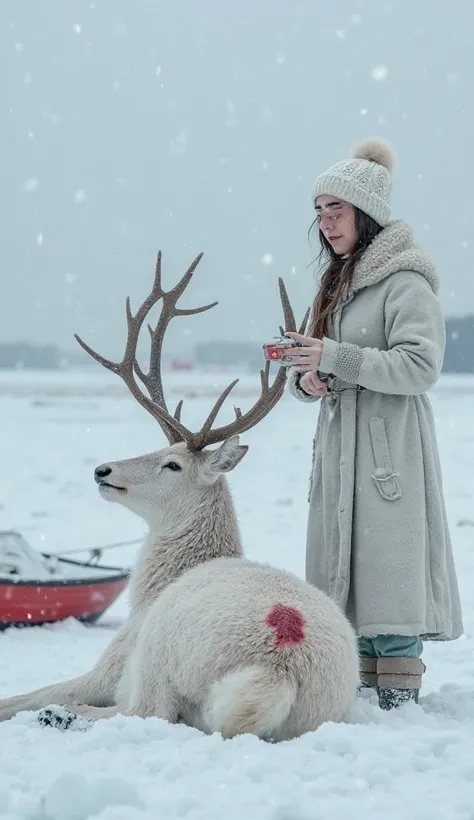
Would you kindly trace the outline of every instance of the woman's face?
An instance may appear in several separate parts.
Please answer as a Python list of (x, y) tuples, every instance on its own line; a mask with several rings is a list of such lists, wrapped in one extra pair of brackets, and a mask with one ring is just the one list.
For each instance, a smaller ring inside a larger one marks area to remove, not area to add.
[(358, 238), (355, 220), (355, 210), (353, 206), (336, 197), (328, 195), (319, 195), (316, 200), (315, 207), (319, 228), (337, 255), (342, 256), (352, 253), (357, 244)]

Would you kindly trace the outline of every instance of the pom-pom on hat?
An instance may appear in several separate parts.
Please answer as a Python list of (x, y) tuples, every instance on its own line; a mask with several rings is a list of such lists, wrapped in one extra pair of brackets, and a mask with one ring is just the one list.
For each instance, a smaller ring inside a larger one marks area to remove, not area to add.
[(337, 197), (355, 206), (371, 217), (384, 228), (390, 221), (392, 177), (394, 157), (390, 144), (380, 138), (365, 139), (357, 145), (353, 152), (351, 159), (341, 161), (332, 166), (317, 178), (312, 188), (312, 200), (314, 204), (317, 197), (324, 194)]

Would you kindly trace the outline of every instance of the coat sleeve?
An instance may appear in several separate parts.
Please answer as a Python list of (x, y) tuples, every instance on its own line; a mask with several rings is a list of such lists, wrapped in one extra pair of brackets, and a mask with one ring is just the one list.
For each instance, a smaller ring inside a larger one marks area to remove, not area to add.
[(387, 292), (384, 305), (385, 333), (388, 349), (384, 350), (356, 345), (344, 342), (339, 343), (327, 338), (323, 339), (323, 352), (319, 369), (350, 383), (359, 385), (372, 391), (386, 394), (411, 395), (421, 394), (432, 387), (437, 381), (442, 369), (446, 338), (445, 324), (439, 301), (426, 280), (419, 274), (396, 275)]

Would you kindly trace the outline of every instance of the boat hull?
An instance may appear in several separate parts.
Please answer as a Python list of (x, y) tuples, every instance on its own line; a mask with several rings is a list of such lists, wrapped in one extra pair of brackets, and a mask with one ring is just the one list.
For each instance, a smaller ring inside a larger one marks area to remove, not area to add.
[(62, 558), (58, 558), (66, 572), (68, 563), (76, 572), (79, 567), (84, 569), (84, 577), (63, 577), (45, 581), (0, 579), (0, 631), (12, 626), (30, 626), (56, 622), (72, 617), (87, 624), (97, 621), (127, 587), (130, 571), (127, 569), (89, 564)]

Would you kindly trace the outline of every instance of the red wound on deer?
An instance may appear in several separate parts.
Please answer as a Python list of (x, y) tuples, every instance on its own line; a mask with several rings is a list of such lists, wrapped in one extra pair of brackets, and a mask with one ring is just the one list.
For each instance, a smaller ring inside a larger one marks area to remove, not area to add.
[(280, 604), (276, 604), (270, 611), (266, 619), (266, 624), (275, 631), (276, 646), (285, 647), (295, 644), (301, 643), (305, 638), (304, 629), (304, 620), (302, 615), (296, 608)]

